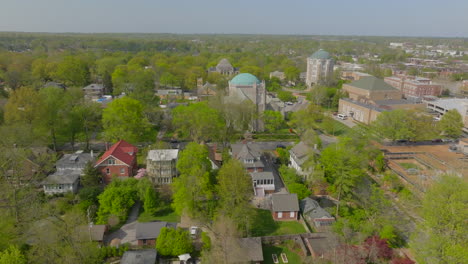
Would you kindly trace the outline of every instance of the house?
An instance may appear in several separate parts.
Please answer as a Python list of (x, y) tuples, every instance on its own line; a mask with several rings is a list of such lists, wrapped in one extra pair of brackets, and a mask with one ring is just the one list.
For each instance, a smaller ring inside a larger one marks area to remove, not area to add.
[(137, 170), (137, 160), (136, 156), (138, 151), (138, 148), (123, 140), (116, 143), (102, 155), (98, 161), (96, 162), (95, 167), (100, 171), (103, 176), (105, 184), (110, 183), (113, 177), (125, 178), (133, 176)]
[(231, 146), (232, 150), (232, 156), (241, 162), (246, 170), (249, 172), (263, 172), (265, 166), (261, 159), (261, 153), (255, 149), (247, 143), (243, 143), (239, 144), (234, 144)]
[(254, 195), (260, 197), (264, 197), (266, 193), (267, 194), (273, 193), (275, 190), (275, 185), (274, 176), (272, 172), (268, 171), (268, 172), (264, 171), (262, 172), (251, 172), (250, 175), (251, 175), (254, 189)]
[(160, 149), (156, 150), (149, 150), (147, 158), (147, 174), (149, 178), (153, 184), (172, 184), (172, 179), (178, 175), (176, 164), (178, 159), (179, 151), (178, 149)]
[(332, 260), (335, 254), (336, 256), (336, 251), (339, 247), (339, 239), (331, 232), (321, 232), (319, 233), (314, 233), (308, 234), (308, 237), (304, 240), (307, 247), (311, 253), (313, 259), (321, 259)]
[(91, 224), (91, 225), (78, 226), (77, 231), (83, 234), (88, 234), (89, 238), (93, 241), (97, 242), (102, 245), (103, 244), (104, 236), (107, 231), (107, 226), (105, 225), (95, 225)]
[(95, 101), (103, 97), (104, 93), (104, 86), (101, 84), (90, 84), (82, 89), (84, 94), (84, 98), (87, 100), (91, 100)]
[(156, 263), (157, 255), (157, 251), (154, 249), (146, 249), (144, 250), (138, 250), (126, 251), (123, 255), (120, 261), (120, 264), (154, 264)]
[(233, 67), (229, 61), (225, 58), (224, 58), (220, 60), (220, 62), (214, 67), (210, 67), (208, 70), (208, 72), (216, 72), (222, 75), (229, 75), (238, 74), (239, 72), (239, 68), (235, 67)]
[(83, 153), (83, 151), (78, 151), (73, 154), (65, 154), (61, 159), (56, 162), (56, 172), (48, 176), (42, 183), (43, 189), (46, 194), (56, 194), (70, 192), (76, 193), (78, 191), (79, 183), (79, 177), (83, 174), (83, 170), (88, 162), (94, 162), (94, 157), (93, 153)]
[(281, 194), (277, 193), (272, 195), (272, 211), (273, 219), (278, 221), (298, 220), (299, 214), (299, 206), (297, 194)]
[(240, 238), (239, 240), (239, 244), (241, 248), (243, 255), (241, 256), (236, 256), (236, 259), (232, 262), (237, 263), (253, 263), (258, 264), (263, 263), (264, 260), (263, 255), (262, 242), (260, 237), (249, 237), (245, 238)]
[(136, 237), (138, 246), (143, 246), (147, 245), (154, 246), (162, 228), (165, 227), (171, 228), (175, 228), (177, 227), (177, 223), (173, 223), (157, 221), (158, 222), (138, 222), (136, 225)]
[(304, 165), (306, 161), (310, 158), (310, 154), (315, 153), (315, 154), (319, 154), (319, 152), (316, 147), (314, 148), (308, 146), (305, 142), (301, 141), (296, 145), (289, 151), (290, 155), (290, 167), (294, 168), (299, 175), (304, 175), (309, 174), (310, 170), (304, 168)]
[(320, 228), (332, 225), (335, 220), (329, 213), (320, 206), (318, 202), (308, 197), (303, 199), (299, 203), (300, 209), (302, 213), (303, 218), (307, 220), (309, 223), (313, 223), (316, 228)]
[(43, 189), (45, 193), (49, 195), (56, 194), (61, 194), (69, 192), (77, 193), (79, 184), (80, 173), (76, 171), (72, 170), (62, 170), (48, 176), (42, 183)]

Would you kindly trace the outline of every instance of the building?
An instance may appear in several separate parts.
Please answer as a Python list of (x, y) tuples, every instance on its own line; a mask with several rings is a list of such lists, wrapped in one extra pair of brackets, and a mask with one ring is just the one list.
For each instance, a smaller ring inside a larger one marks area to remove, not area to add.
[(299, 206), (297, 194), (272, 194), (272, 211), (273, 219), (278, 221), (298, 220), (299, 216)]
[(331, 261), (335, 259), (337, 254), (337, 250), (340, 246), (338, 237), (332, 232), (321, 232), (309, 234), (307, 238), (304, 240), (307, 247), (311, 253), (312, 258), (317, 259), (323, 259)]
[(177, 223), (174, 223), (158, 221), (159, 222), (137, 222), (136, 225), (136, 238), (138, 246), (154, 246), (162, 228), (166, 227), (167, 228), (174, 228), (174, 230), (177, 226)]
[(61, 194), (69, 192), (76, 193), (78, 192), (80, 173), (72, 170), (62, 170), (48, 176), (42, 183), (43, 189), (45, 193), (49, 195), (56, 194)]
[(101, 84), (90, 84), (82, 89), (86, 100), (92, 100), (94, 101), (99, 99), (103, 97), (104, 93), (104, 86)]
[(445, 99), (425, 100), (424, 102), (429, 110), (433, 112), (439, 114), (437, 115), (442, 116), (450, 110), (456, 109), (462, 117), (463, 122), (466, 130), (468, 130), (468, 98), (460, 99), (462, 98), (448, 98), (450, 99)]
[(460, 152), (466, 155), (468, 155), (468, 138), (463, 138), (461, 139), (460, 139), (457, 147)]
[(366, 77), (370, 77), (373, 76), (369, 74), (356, 71), (343, 71), (341, 74), (341, 78), (345, 80), (347, 80), (356, 81)]
[(310, 87), (315, 84), (323, 83), (329, 80), (333, 76), (334, 62), (329, 53), (321, 49), (320, 49), (307, 58), (307, 68), (306, 81), (306, 85)]
[(290, 156), (290, 167), (294, 168), (299, 175), (304, 175), (311, 171), (309, 171), (304, 168), (304, 163), (308, 160), (310, 156), (309, 155), (314, 153), (318, 154), (318, 150), (316, 148), (312, 148), (308, 146), (305, 142), (302, 141), (289, 150)]
[(239, 72), (239, 68), (237, 68), (233, 67), (229, 61), (225, 58), (224, 58), (214, 67), (209, 68), (208, 72), (216, 72), (223, 75), (231, 75), (238, 74)]
[(270, 72), (269, 77), (270, 79), (274, 77), (279, 79), (279, 80), (283, 81), (286, 77), (284, 72), (276, 71), (272, 72)]
[(170, 99), (179, 98), (183, 97), (183, 90), (181, 89), (161, 89), (156, 91), (156, 95), (161, 99)]
[(133, 176), (137, 170), (137, 160), (136, 156), (138, 151), (138, 148), (134, 146), (123, 140), (116, 143), (102, 155), (100, 159), (96, 162), (95, 167), (100, 171), (103, 176), (105, 183), (110, 183), (113, 177), (125, 178)]
[(303, 218), (307, 220), (308, 222), (313, 224), (316, 228), (321, 229), (322, 227), (331, 226), (335, 221), (334, 217), (333, 217), (325, 210), (320, 206), (318, 202), (308, 197), (303, 199), (299, 203), (300, 209), (302, 213)]
[(232, 151), (232, 156), (243, 164), (244, 168), (249, 172), (263, 172), (265, 167), (263, 162), (261, 158), (261, 153), (255, 149), (247, 143), (242, 143), (240, 144), (235, 144), (231, 145)]
[(402, 92), (378, 78), (372, 76), (370, 77), (366, 77), (348, 84), (344, 84), (342, 89), (348, 93), (349, 98), (343, 98), (339, 100), (339, 112), (349, 116), (355, 120), (367, 124), (369, 124), (374, 121), (381, 112), (394, 110), (397, 109), (421, 109), (425, 106), (418, 101), (401, 99), (403, 98)]
[(245, 253), (241, 256), (235, 256), (235, 259), (232, 260), (232, 263), (249, 263), (258, 264), (263, 263), (264, 260), (263, 255), (262, 242), (260, 237), (248, 237), (246, 238), (240, 238), (239, 240), (239, 244), (241, 248), (242, 253)]
[(438, 84), (434, 83), (429, 79), (420, 77), (404, 76), (393, 76), (389, 77), (385, 77), (384, 80), (387, 83), (401, 91), (405, 97), (440, 96), (442, 93), (442, 86)]
[(88, 162), (93, 162), (95, 158), (94, 157), (93, 153), (83, 153), (83, 151), (78, 151), (73, 154), (65, 154), (61, 159), (56, 162), (56, 172), (48, 176), (42, 183), (44, 192), (47, 194), (56, 194), (70, 192), (75, 193), (78, 191), (79, 183), (79, 179), (82, 174), (84, 169)]
[[(228, 99), (237, 102), (242, 102), (246, 100), (250, 100), (255, 106), (256, 114), (260, 117), (266, 108), (266, 91), (265, 82), (260, 80), (255, 76), (251, 74), (247, 73), (242, 73), (237, 75), (229, 81), (229, 94)], [(264, 131), (264, 124), (261, 119), (257, 119), (252, 122), (251, 129), (259, 132)]]
[(171, 184), (174, 177), (178, 175), (176, 167), (179, 151), (178, 149), (161, 149), (157, 150), (150, 150), (148, 153), (146, 165), (147, 165), (147, 174), (149, 178), (153, 184)]
[(252, 178), (253, 185), (254, 189), (254, 195), (260, 197), (264, 197), (266, 193), (267, 194), (272, 194), (275, 190), (275, 182), (273, 173), (268, 171), (268, 172), (262, 171), (264, 172), (251, 172), (250, 175)]
[(155, 264), (157, 259), (157, 251), (154, 249), (147, 249), (143, 250), (133, 250), (124, 252), (124, 253), (120, 261), (120, 264)]

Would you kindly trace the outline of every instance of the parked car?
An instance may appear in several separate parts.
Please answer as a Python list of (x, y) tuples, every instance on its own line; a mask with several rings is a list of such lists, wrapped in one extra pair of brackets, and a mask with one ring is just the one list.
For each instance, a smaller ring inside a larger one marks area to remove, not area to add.
[(198, 233), (198, 227), (196, 226), (191, 226), (190, 229), (190, 234), (192, 238), (196, 238)]
[(432, 143), (441, 143), (444, 141), (441, 139), (434, 139), (433, 138)]
[(347, 118), (348, 117), (344, 114), (338, 114), (337, 116), (339, 119), (346, 120)]
[(275, 147), (278, 148), (286, 149), (285, 148), (287, 147), (281, 144), (279, 144)]

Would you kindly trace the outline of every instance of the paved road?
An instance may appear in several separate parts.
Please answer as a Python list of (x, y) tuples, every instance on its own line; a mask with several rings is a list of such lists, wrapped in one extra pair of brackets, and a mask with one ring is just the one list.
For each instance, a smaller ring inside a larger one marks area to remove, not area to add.
[(352, 118), (349, 117), (345, 120), (340, 119), (335, 116), (332, 116), (334, 119), (342, 123), (351, 128), (357, 125), (355, 122), (353, 122)]
[(132, 208), (130, 212), (129, 216), (125, 224), (119, 229), (110, 234), (105, 238), (104, 242), (107, 246), (113, 239), (117, 238), (121, 240), (120, 244), (129, 243), (132, 245), (137, 245), (136, 234), (136, 225), (139, 213), (140, 205), (138, 201)]

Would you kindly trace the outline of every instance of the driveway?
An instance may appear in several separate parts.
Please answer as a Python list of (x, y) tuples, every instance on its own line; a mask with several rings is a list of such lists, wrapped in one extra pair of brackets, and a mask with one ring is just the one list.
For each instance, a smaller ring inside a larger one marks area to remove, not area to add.
[(348, 117), (346, 120), (343, 120), (335, 116), (333, 116), (334, 119), (342, 123), (351, 128), (357, 125), (356, 124), (355, 122), (353, 122), (352, 118)]
[(104, 238), (104, 242), (107, 246), (114, 238), (120, 239), (120, 244), (128, 243), (132, 245), (137, 245), (136, 234), (136, 225), (139, 213), (140, 204), (138, 201), (132, 208), (126, 222), (121, 228), (106, 236), (105, 240)]

